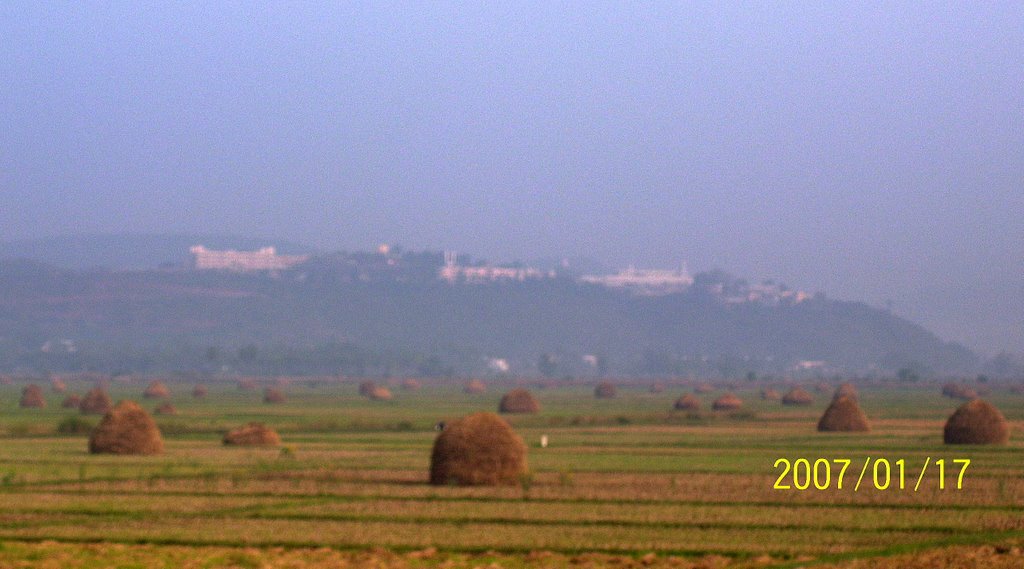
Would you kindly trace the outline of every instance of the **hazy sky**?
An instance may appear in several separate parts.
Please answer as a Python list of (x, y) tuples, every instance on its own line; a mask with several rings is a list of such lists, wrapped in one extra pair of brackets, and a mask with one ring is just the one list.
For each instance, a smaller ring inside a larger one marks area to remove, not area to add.
[(325, 249), (364, 249), (384, 241), (416, 248), (454, 249), (494, 260), (583, 255), (612, 265), (717, 267), (754, 280), (775, 278), (801, 288), (879, 305), (890, 299), (896, 312), (975, 349), (1024, 351), (1024, 3), (799, 3), (465, 2), (358, 3), (152, 2), (57, 3), (0, 2), (0, 240), (84, 232), (222, 232), (301, 241)]

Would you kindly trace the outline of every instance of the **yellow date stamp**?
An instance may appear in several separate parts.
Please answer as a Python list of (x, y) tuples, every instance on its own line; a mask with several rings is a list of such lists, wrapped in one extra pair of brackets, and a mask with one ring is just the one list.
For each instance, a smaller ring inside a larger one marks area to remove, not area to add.
[(965, 475), (972, 461), (968, 458), (942, 459), (935, 460), (926, 456), (919, 470), (904, 459), (873, 458), (869, 456), (864, 459), (863, 465), (848, 458), (797, 458), (793, 460), (786, 458), (776, 459), (773, 468), (779, 472), (772, 489), (784, 491), (829, 490), (848, 490), (853, 481), (852, 491), (857, 492), (863, 487), (880, 491), (891, 490), (906, 490), (919, 491), (923, 484), (936, 484), (939, 490), (953, 489), (963, 490), (965, 482)]

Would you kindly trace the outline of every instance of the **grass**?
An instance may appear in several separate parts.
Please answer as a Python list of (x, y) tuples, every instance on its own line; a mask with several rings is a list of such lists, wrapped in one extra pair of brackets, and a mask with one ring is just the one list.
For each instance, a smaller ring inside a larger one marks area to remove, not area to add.
[[(617, 399), (595, 400), (588, 386), (567, 386), (536, 391), (544, 410), (538, 415), (508, 417), (529, 446), (530, 481), (520, 488), (438, 488), (425, 484), (436, 421), (498, 406), (501, 392), (466, 396), (457, 385), (426, 385), (419, 391), (396, 390), (392, 402), (369, 402), (357, 394), (355, 384), (310, 387), (299, 381), (288, 387), (287, 404), (263, 405), (261, 391), (242, 392), (232, 384), (213, 385), (205, 399), (190, 398), (191, 386), (169, 384), (179, 416), (157, 419), (165, 435), (166, 453), (153, 458), (88, 455), (85, 432), (99, 419), (59, 408), (60, 395), (47, 394), (50, 405), (43, 410), (16, 408), (20, 386), (0, 386), (0, 565), (62, 560), (61, 566), (176, 566), (183, 558), (194, 559), (193, 566), (287, 566), (476, 567), (607, 566), (642, 562), (647, 565), (776, 566), (858, 562), (863, 558), (945, 550), (975, 554), (978, 544), (1016, 543), (1024, 531), (1018, 508), (1024, 500), (1024, 469), (1019, 460), (1024, 422), (1024, 396), (998, 392), (990, 398), (1013, 423), (1008, 447), (945, 447), (941, 442), (941, 424), (958, 404), (939, 395), (937, 385), (918, 388), (862, 389), (860, 400), (875, 428), (863, 435), (819, 434), (813, 428), (829, 397), (818, 394), (814, 406), (794, 408), (760, 400), (754, 387), (736, 392), (746, 402), (743, 413), (677, 413), (670, 410), (681, 388), (654, 395), (641, 388), (620, 388)], [(867, 457), (907, 460), (907, 490), (850, 489), (860, 472), (847, 472), (847, 490), (773, 491), (776, 458), (850, 458), (856, 471)], [(223, 431), (248, 421), (263, 421), (282, 433), (283, 448), (229, 448), (219, 444)], [(971, 458), (964, 490), (938, 490), (937, 473), (928, 473), (918, 493), (911, 490), (925, 458)], [(140, 398), (144, 383), (112, 386), (112, 398)], [(540, 435), (548, 435), (549, 447), (539, 448)], [(87, 386), (71, 384), (69, 390), (83, 392)]]

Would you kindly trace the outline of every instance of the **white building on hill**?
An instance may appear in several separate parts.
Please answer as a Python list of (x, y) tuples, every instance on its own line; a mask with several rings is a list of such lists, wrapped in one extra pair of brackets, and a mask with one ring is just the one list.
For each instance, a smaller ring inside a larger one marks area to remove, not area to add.
[(281, 270), (286, 269), (306, 261), (310, 257), (306, 255), (277, 255), (275, 247), (265, 247), (255, 251), (219, 250), (210, 250), (201, 245), (195, 245), (189, 249), (194, 257), (194, 268), (200, 270), (224, 270), (240, 272), (268, 270)]

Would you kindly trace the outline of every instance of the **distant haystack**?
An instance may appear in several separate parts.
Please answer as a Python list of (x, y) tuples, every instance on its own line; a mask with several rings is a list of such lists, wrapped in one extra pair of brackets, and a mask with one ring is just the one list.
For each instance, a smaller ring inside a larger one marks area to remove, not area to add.
[(731, 393), (727, 393), (714, 401), (712, 405), (712, 410), (736, 410), (742, 408), (743, 404), (741, 400), (735, 395)]
[(597, 384), (594, 393), (595, 397), (599, 399), (606, 399), (615, 398), (617, 394), (617, 390), (614, 384), (608, 381), (604, 381)]
[(261, 423), (256, 422), (252, 422), (230, 431), (224, 436), (223, 444), (227, 445), (250, 446), (275, 446), (279, 445), (281, 441), (277, 432)]
[(23, 408), (46, 408), (46, 402), (42, 390), (37, 384), (30, 384), (23, 389), (22, 396), (19, 405)]
[(416, 379), (412, 378), (408, 378), (403, 380), (400, 387), (404, 390), (411, 391), (419, 390), (422, 385), (420, 381)]
[(144, 391), (143, 397), (148, 399), (165, 398), (170, 396), (170, 392), (166, 385), (161, 381), (157, 380), (150, 383)]
[(674, 409), (679, 410), (685, 410), (692, 411), (699, 410), (700, 406), (700, 401), (694, 394), (686, 394), (675, 400)]
[(359, 384), (358, 391), (359, 395), (369, 397), (372, 392), (376, 387), (375, 382), (367, 380), (368, 381), (363, 381)]
[(801, 387), (795, 387), (788, 392), (782, 399), (782, 403), (785, 405), (798, 405), (803, 406), (812, 404), (814, 399), (812, 395)]
[(177, 415), (178, 412), (175, 406), (169, 402), (165, 402), (156, 407), (155, 414), (164, 415)]
[(63, 401), (61, 406), (66, 409), (75, 408), (79, 408), (81, 404), (81, 397), (76, 394), (69, 394)]
[(760, 399), (767, 401), (777, 401), (782, 398), (778, 391), (771, 388), (763, 388), (760, 393)]
[(694, 392), (698, 394), (704, 394), (709, 393), (714, 391), (714, 387), (708, 383), (701, 383), (694, 388)]
[(942, 389), (942, 394), (947, 397), (957, 399), (966, 400), (970, 400), (978, 398), (979, 394), (973, 389), (962, 384), (950, 383), (946, 383)]
[(651, 384), (649, 388), (649, 392), (655, 394), (664, 392), (666, 388), (664, 383), (658, 382), (654, 382), (656, 383)]
[(816, 384), (814, 388), (816, 392), (821, 393), (830, 393), (833, 389), (830, 383), (825, 382), (821, 382)]
[(481, 394), (486, 392), (486, 385), (481, 381), (477, 379), (473, 379), (466, 383), (464, 387), (463, 391), (468, 394)]
[(436, 485), (518, 485), (527, 473), (526, 446), (523, 441), (504, 420), (492, 413), (476, 413), (447, 423), (436, 438), (431, 456), (430, 483)]
[(1004, 444), (1008, 442), (1009, 436), (1009, 428), (1005, 418), (1000, 411), (986, 401), (979, 399), (975, 399), (960, 406), (947, 421), (944, 428), (944, 443), (949, 444)]
[(837, 399), (841, 397), (845, 397), (858, 398), (858, 391), (852, 383), (848, 382), (844, 382), (837, 387), (833, 396), (834, 399)]
[(272, 387), (267, 387), (264, 391), (264, 395), (263, 402), (269, 404), (278, 404), (286, 402), (286, 396), (280, 389)]
[(387, 387), (381, 386), (377, 386), (372, 389), (368, 395), (368, 399), (375, 401), (390, 401), (393, 397), (392, 392)]
[(58, 378), (53, 378), (51, 381), (51, 388), (53, 392), (58, 394), (66, 392), (67, 387), (66, 383), (62, 379)]
[(192, 391), (192, 396), (195, 398), (203, 398), (207, 396), (208, 392), (208, 388), (204, 385), (198, 384), (200, 385), (195, 385)]
[(502, 398), (499, 405), (499, 412), (510, 414), (527, 414), (540, 412), (540, 404), (528, 390), (520, 388), (516, 388), (506, 393)]
[(87, 392), (81, 400), (80, 408), (81, 414), (106, 414), (112, 409), (113, 405), (111, 398), (103, 388), (97, 386)]
[(833, 400), (820, 419), (817, 426), (818, 432), (865, 432), (870, 431), (870, 425), (866, 416), (857, 402), (856, 397), (845, 395), (838, 395)]
[(244, 377), (237, 380), (237, 385), (238, 389), (246, 391), (252, 391), (256, 390), (257, 386), (256, 379), (249, 377)]
[(162, 453), (163, 449), (163, 441), (159, 430), (152, 418), (135, 402), (126, 400), (121, 402), (107, 413), (92, 433), (89, 440), (89, 453), (132, 454), (150, 455)]

